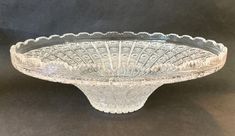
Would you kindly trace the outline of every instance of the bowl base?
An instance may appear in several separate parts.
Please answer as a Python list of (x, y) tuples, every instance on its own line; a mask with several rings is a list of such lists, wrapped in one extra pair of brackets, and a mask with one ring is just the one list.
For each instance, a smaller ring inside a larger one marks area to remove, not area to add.
[(92, 106), (96, 109), (100, 111), (102, 111), (106, 113), (114, 113), (119, 114), (124, 113), (133, 112), (141, 108), (145, 103), (148, 98), (156, 89), (162, 85), (162, 84), (141, 86), (139, 85), (131, 85), (133, 86), (127, 85), (119, 86), (113, 85), (107, 86), (109, 85), (94, 85), (96, 86), (88, 85), (84, 85), (78, 84), (80, 85), (74, 85), (76, 86), (85, 94), (89, 101)]

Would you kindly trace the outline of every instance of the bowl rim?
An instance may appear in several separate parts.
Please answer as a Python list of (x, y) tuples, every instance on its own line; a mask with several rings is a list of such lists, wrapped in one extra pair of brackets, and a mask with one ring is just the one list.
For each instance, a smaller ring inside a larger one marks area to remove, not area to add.
[[(120, 32), (114, 31), (110, 31), (105, 33), (101, 32), (95, 32), (91, 33), (85, 32), (81, 32), (77, 34), (71, 33), (66, 33), (62, 35), (52, 35), (48, 37), (42, 36), (35, 39), (28, 39), (22, 42), (18, 42), (14, 45), (11, 46), (10, 50), (11, 60), (14, 67), (21, 72), (28, 75), (38, 78), (46, 80), (48, 80), (56, 82), (69, 83), (74, 82), (72, 81), (64, 81), (68, 79), (62, 79), (58, 80), (54, 79), (50, 79), (50, 77), (46, 76), (47, 77), (42, 77), (35, 74), (32, 74), (19, 67), (14, 60), (16, 58), (20, 58), (22, 62), (28, 61), (32, 61), (36, 65), (44, 66), (48, 64), (41, 61), (41, 59), (34, 58), (30, 60), (23, 55), (19, 50), (23, 48), (26, 48), (34, 45), (31, 44), (40, 43), (46, 43), (50, 41), (53, 41), (58, 40), (61, 42), (72, 42), (75, 38), (79, 40), (82, 39), (94, 39), (121, 40), (125, 39), (146, 40), (163, 40), (173, 42), (180, 42), (195, 47), (205, 49), (215, 54), (217, 54), (213, 57), (208, 58), (206, 62), (200, 62), (196, 60), (187, 62), (183, 65), (177, 68), (182, 69), (192, 64), (203, 63), (200, 65), (208, 65), (208, 63), (215, 61), (217, 61), (220, 68), (218, 69), (221, 69), (225, 63), (227, 54), (227, 47), (226, 47), (221, 43), (217, 43), (216, 41), (212, 40), (206, 40), (205, 38), (199, 37), (192, 37), (188, 35), (180, 35), (172, 33), (166, 34), (165, 34), (158, 32), (151, 33), (145, 32), (140, 32), (136, 33), (129, 31)], [(52, 62), (57, 64), (62, 65), (67, 69), (71, 70), (76, 68), (71, 66), (66, 63), (57, 61), (58, 62)], [(76, 83), (81, 83), (83, 84), (87, 81), (77, 80), (76, 79)], [(153, 71), (157, 68), (153, 67), (150, 71)], [(213, 49), (213, 52), (209, 50), (207, 49)], [(148, 82), (152, 84), (153, 80)], [(105, 83), (101, 81), (101, 83), (105, 84)], [(113, 84), (109, 82), (108, 84)], [(184, 79), (181, 80), (184, 81)]]

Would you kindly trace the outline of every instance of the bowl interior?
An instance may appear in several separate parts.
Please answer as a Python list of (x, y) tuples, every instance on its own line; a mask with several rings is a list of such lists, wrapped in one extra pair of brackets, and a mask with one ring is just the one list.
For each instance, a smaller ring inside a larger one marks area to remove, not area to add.
[[(60, 43), (55, 41), (49, 44), (45, 44), (41, 43), (36, 46), (29, 46), (23, 50), (20, 51), (28, 58), (37, 58), (47, 65), (39, 70), (40, 74), (53, 75), (58, 75), (70, 78), (76, 78), (78, 77), (84, 79), (98, 79), (103, 80), (112, 78), (113, 79), (119, 79), (148, 78), (155, 77), (179, 75), (183, 71), (179, 71), (178, 67), (189, 61), (198, 60), (202, 62), (211, 57), (216, 56), (216, 54), (211, 51), (200, 48), (195, 46), (182, 43), (159, 39), (77, 39), (79, 40), (68, 41)], [(55, 62), (63, 63), (69, 66), (70, 70), (67, 69), (56, 64)], [(150, 72), (153, 67), (157, 68), (154, 72)]]

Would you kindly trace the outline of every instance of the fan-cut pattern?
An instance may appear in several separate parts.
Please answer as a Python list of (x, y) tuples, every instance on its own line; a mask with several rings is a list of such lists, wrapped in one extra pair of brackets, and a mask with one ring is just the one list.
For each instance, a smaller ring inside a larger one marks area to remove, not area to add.
[[(90, 77), (95, 78), (104, 77), (106, 78), (111, 77), (115, 78), (116, 77), (120, 78), (123, 77), (129, 78), (147, 76), (150, 74), (147, 70), (155, 66), (167, 64), (173, 65), (176, 69), (179, 65), (180, 66), (186, 62), (191, 61), (199, 60), (204, 61), (208, 58), (216, 55), (208, 51), (199, 48), (195, 48), (185, 45), (173, 43), (169, 43), (162, 41), (126, 40), (113, 40), (107, 41), (102, 40), (98, 41), (89, 41), (91, 42), (84, 41), (73, 43), (68, 43), (39, 48), (30, 51), (25, 53), (26, 57), (38, 58), (45, 63), (51, 62), (58, 61), (65, 63), (70, 66), (76, 69), (82, 75), (85, 77)], [(97, 69), (88, 67), (88, 65), (96, 65)], [(168, 72), (164, 69), (160, 69), (158, 73), (164, 72)], [(87, 64), (87, 68), (82, 68), (79, 66), (83, 66)]]

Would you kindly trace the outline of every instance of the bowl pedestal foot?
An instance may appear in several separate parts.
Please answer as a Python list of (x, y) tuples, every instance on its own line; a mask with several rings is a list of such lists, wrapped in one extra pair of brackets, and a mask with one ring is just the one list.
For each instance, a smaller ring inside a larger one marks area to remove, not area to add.
[(95, 109), (108, 113), (116, 113), (118, 114), (132, 112), (142, 108), (148, 98), (156, 89), (162, 85), (163, 84), (147, 85), (124, 85), (120, 86), (114, 85), (93, 85), (95, 86), (89, 85), (84, 85), (78, 84), (80, 85), (74, 85), (76, 86), (85, 94), (88, 99), (90, 103)]

